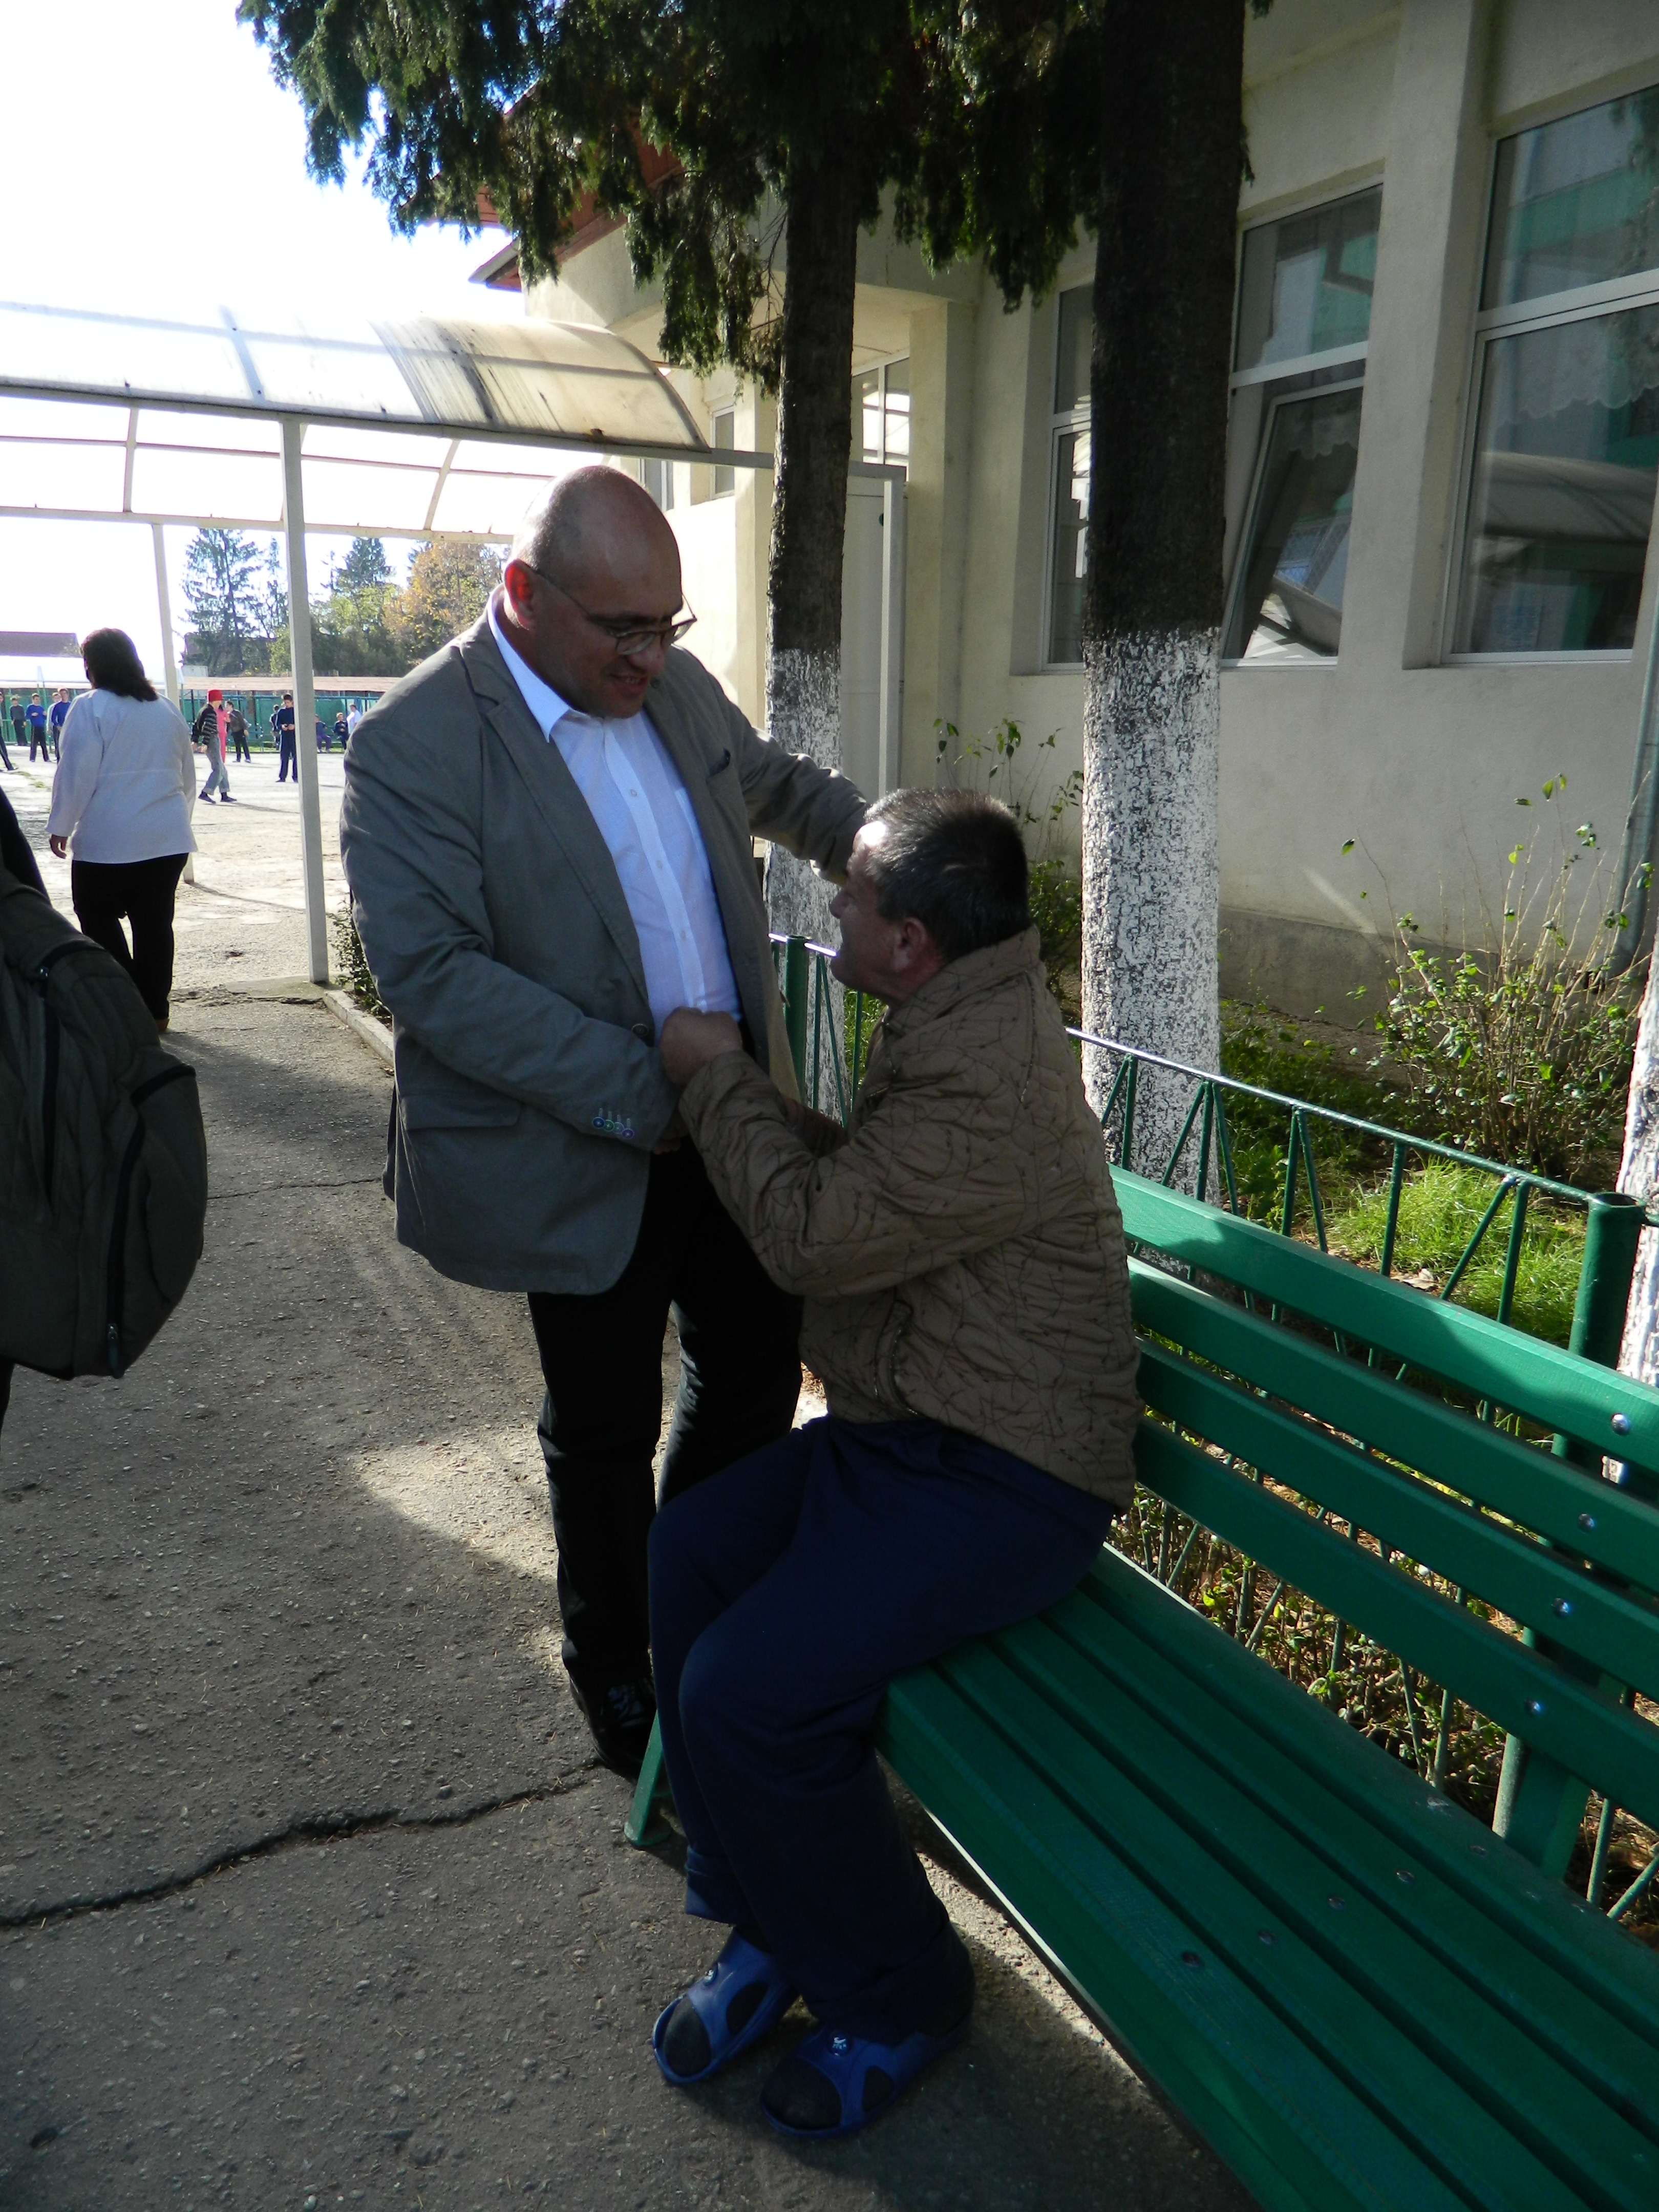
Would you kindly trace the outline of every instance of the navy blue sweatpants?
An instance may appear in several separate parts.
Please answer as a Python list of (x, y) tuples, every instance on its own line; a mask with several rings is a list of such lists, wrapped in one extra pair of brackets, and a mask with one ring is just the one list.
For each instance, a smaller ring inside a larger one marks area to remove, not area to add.
[(903, 1835), (872, 1745), (873, 1722), (889, 1683), (969, 1636), (1007, 1626), (1059, 1600), (1087, 1571), (1110, 1526), (1108, 1504), (990, 1445), (925, 1420), (859, 1425), (830, 1416), (756, 1452), (675, 1500), (656, 1517), (649, 1544), (653, 1652), (665, 1763), (688, 1840), (688, 1912), (760, 1930), (819, 2021), (839, 2031), (894, 2043), (935, 2018), (964, 2010), (973, 1989), (969, 1960)]

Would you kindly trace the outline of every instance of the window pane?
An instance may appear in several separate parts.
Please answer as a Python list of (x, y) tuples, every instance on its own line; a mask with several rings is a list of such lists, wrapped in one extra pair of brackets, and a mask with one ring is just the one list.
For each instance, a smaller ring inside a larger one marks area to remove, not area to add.
[(1659, 465), (1659, 307), (1650, 307), (1559, 324), (1490, 342), (1484, 356), (1475, 465), (1465, 545), (1458, 650), (1477, 653), (1626, 649), (1632, 644)]
[(889, 363), (883, 373), (884, 389), (884, 459), (890, 464), (907, 463), (909, 453), (909, 414), (910, 400), (908, 357)]
[(853, 400), (855, 426), (860, 435), (861, 457), (867, 463), (878, 463), (882, 458), (882, 408), (879, 371), (872, 369), (856, 375), (853, 381)]
[(1498, 148), (1483, 307), (1492, 307), (1659, 268), (1659, 86), (1504, 140)]
[(1084, 583), (1086, 563), (1090, 468), (1090, 433), (1082, 430), (1061, 434), (1056, 440), (1051, 617), (1048, 660), (1054, 663), (1080, 662)]
[[(733, 410), (726, 410), (715, 414), (713, 419), (714, 445), (716, 451), (732, 451), (735, 447), (735, 416)], [(735, 493), (736, 471), (732, 466), (717, 464), (713, 468), (713, 491), (714, 497)]]
[(1382, 192), (1379, 186), (1301, 215), (1246, 231), (1243, 249), (1236, 368), (1241, 371), (1362, 343), (1368, 337), (1376, 264)]
[(1240, 590), (1229, 633), (1226, 657), (1250, 661), (1307, 661), (1334, 657), (1339, 645), (1363, 392), (1352, 387), (1281, 400), (1273, 412)]
[(1090, 405), (1092, 334), (1091, 287), (1085, 286), (1064, 292), (1060, 295), (1054, 412), (1060, 415), (1085, 409)]

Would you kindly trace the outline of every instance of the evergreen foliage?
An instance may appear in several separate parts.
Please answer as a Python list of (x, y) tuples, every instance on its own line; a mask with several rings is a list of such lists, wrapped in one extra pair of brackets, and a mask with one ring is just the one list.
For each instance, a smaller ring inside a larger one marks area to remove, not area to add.
[(262, 666), (264, 636), (261, 628), (260, 556), (253, 539), (242, 532), (223, 527), (198, 528), (186, 551), (183, 592), (193, 629), (187, 649), (202, 659), (211, 676), (250, 672), (250, 654)]

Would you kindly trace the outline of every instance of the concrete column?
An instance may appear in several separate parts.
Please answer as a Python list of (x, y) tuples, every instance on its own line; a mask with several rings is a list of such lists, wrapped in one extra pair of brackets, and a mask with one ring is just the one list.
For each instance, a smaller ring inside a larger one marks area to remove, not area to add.
[(315, 726), (315, 700), (306, 552), (301, 455), (305, 423), (286, 416), (283, 422), (286, 535), (304, 889), (311, 981), (324, 985), (330, 981)]
[(1341, 647), (1343, 664), (1382, 669), (1427, 665), (1437, 654), (1448, 543), (1457, 502), (1458, 449), (1485, 231), (1488, 182), (1487, 76), (1493, 0), (1403, 0), (1385, 159), (1377, 276), (1370, 337)]
[(910, 315), (910, 448), (906, 506), (906, 571), (902, 731), (896, 775), (904, 785), (933, 785), (939, 720), (959, 720), (963, 608), (969, 538), (969, 464), (977, 308), (970, 304), (938, 301), (917, 303)]
[[(736, 581), (740, 707), (757, 727), (765, 727), (767, 653), (769, 616), (769, 579), (774, 477), (770, 470), (748, 469), (736, 471)], [(735, 402), (734, 441), (736, 447), (758, 452), (776, 452), (777, 402), (750, 382)]]

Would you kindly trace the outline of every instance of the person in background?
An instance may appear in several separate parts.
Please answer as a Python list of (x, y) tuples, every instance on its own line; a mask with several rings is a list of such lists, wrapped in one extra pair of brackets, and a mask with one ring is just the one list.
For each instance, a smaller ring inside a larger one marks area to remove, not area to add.
[[(196, 792), (190, 733), (176, 708), (149, 683), (130, 636), (113, 628), (94, 631), (82, 645), (88, 691), (75, 702), (64, 723), (63, 757), (55, 777), (47, 830), (52, 852), (61, 860), (73, 843), (70, 894), (81, 928), (127, 968), (160, 1030), (167, 1028), (174, 949), (173, 919), (177, 886), (187, 855), (196, 848), (191, 818)], [(131, 933), (131, 951), (120, 925), (125, 918)]]
[(330, 750), (330, 745), (327, 727), (322, 716), (319, 713), (315, 718), (315, 736), (317, 750), (320, 754)]
[[(0, 763), (8, 773), (12, 770), (12, 763), (4, 740), (4, 730), (5, 718), (3, 713), (0, 713)], [(18, 740), (21, 748), (21, 737)]]
[(354, 701), (346, 717), (347, 734), (348, 740), (356, 734), (358, 726), (363, 718), (363, 711), (361, 702)]
[(29, 757), (31, 763), (34, 761), (37, 744), (43, 761), (51, 761), (51, 743), (46, 709), (38, 699), (32, 699), (27, 705), (27, 714), (29, 733)]
[(69, 711), (70, 698), (68, 690), (60, 688), (55, 695), (49, 715), (49, 726), (52, 736), (54, 757), (61, 759), (61, 734), (64, 723)]
[(343, 752), (350, 733), (345, 708), (342, 707), (337, 713), (332, 727), (333, 737), (338, 741)]
[(291, 768), (295, 784), (298, 783), (297, 759), (295, 737), (295, 717), (292, 693), (285, 692), (273, 718), (273, 726), (277, 733), (279, 746), (279, 784), (287, 781)]
[(249, 747), (247, 725), (240, 708), (232, 704), (228, 710), (227, 720), (227, 730), (234, 751), (234, 756), (240, 763), (251, 763), (251, 751)]
[(228, 716), (224, 706), (222, 691), (215, 688), (209, 692), (207, 703), (197, 718), (191, 732), (192, 741), (207, 753), (210, 769), (199, 795), (205, 803), (213, 803), (216, 783), (225, 803), (234, 803), (228, 783), (224, 755)]
[[(14, 732), (14, 741), (21, 757), (27, 738), (27, 705), (20, 693), (13, 697), (10, 706), (10, 718)], [(9, 757), (5, 765), (11, 768)]]

